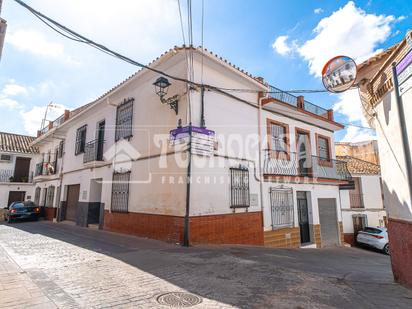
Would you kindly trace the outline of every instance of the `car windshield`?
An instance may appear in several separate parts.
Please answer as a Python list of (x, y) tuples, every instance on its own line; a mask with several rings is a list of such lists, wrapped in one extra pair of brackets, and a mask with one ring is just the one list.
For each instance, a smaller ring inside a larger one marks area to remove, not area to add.
[(369, 227), (367, 227), (363, 230), (368, 233), (378, 234), (382, 232), (380, 229)]
[(24, 208), (25, 207), (24, 203), (16, 203), (11, 206), (13, 208)]

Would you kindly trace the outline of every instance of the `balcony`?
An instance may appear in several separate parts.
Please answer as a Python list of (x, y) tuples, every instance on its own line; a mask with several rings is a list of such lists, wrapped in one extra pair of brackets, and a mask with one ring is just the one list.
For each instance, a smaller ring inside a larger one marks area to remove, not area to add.
[(36, 177), (40, 176), (44, 176), (55, 175), (57, 172), (57, 161), (53, 161), (55, 162), (41, 162), (36, 164), (34, 176)]
[(266, 150), (264, 156), (264, 162), (263, 171), (264, 175), (283, 176), (295, 176), (315, 178), (321, 178), (335, 180), (351, 180), (351, 175), (348, 170), (346, 161), (337, 160), (331, 159), (327, 161), (321, 159), (317, 156), (307, 155), (302, 156), (295, 153), (280, 153), (269, 150)]
[(272, 86), (270, 86), (267, 100), (273, 99), (280, 102), (285, 103), (305, 113), (308, 113), (315, 116), (326, 120), (333, 121), (333, 110), (328, 110), (314, 104), (306, 100), (305, 101), (303, 96), (295, 96), (289, 93)]
[(28, 176), (25, 176), (15, 177), (15, 171), (13, 170), (4, 169), (0, 170), (0, 183), (31, 183), (32, 181), (32, 174), (28, 173)]
[(84, 163), (87, 163), (95, 161), (103, 161), (103, 151), (104, 141), (94, 140), (85, 144), (85, 150), (83, 160)]

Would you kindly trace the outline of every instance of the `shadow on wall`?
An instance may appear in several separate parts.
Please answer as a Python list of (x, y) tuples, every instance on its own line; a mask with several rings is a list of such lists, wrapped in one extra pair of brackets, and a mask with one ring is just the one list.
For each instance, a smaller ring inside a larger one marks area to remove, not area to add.
[[(393, 274), (396, 281), (412, 289), (412, 213), (408, 206), (405, 202), (401, 202), (396, 192), (390, 191), (384, 182), (385, 205), (389, 205), (389, 209), (387, 209), (389, 218), (388, 223), (388, 230), (391, 260)], [(392, 217), (394, 214), (391, 208), (398, 207), (400, 211), (396, 211), (396, 217), (401, 219), (396, 219)]]

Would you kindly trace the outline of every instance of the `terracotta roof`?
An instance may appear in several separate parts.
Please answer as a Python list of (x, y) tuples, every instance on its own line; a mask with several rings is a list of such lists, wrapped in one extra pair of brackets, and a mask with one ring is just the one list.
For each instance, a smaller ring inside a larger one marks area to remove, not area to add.
[(30, 143), (34, 141), (35, 137), (15, 134), (3, 132), (0, 132), (0, 151), (5, 152), (11, 152), (31, 154), (34, 153), (38, 153), (39, 151), (37, 147), (30, 147)]
[(375, 175), (379, 175), (380, 173), (380, 166), (376, 164), (359, 159), (349, 156), (337, 156), (335, 157), (339, 160), (346, 161), (348, 169), (351, 174), (362, 174)]
[(390, 55), (397, 47), (400, 43), (398, 43), (377, 54), (371, 57), (357, 66), (357, 69), (360, 70), (369, 65), (385, 57)]

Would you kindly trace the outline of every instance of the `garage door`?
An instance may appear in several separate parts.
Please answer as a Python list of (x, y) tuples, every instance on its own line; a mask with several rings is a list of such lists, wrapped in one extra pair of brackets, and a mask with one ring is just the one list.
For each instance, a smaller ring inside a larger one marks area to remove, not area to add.
[(79, 197), (80, 185), (70, 185), (69, 187), (68, 185), (67, 198), (66, 218), (66, 220), (75, 221), (76, 219), (76, 214), (77, 206), (79, 199)]
[(339, 245), (337, 216), (336, 209), (336, 199), (318, 199), (319, 214), (322, 245), (322, 247), (334, 246)]

